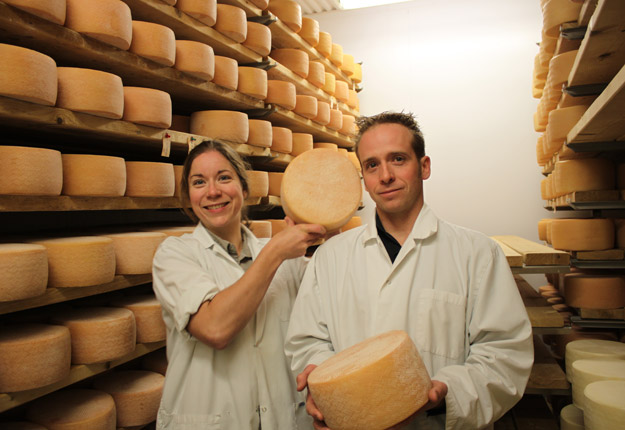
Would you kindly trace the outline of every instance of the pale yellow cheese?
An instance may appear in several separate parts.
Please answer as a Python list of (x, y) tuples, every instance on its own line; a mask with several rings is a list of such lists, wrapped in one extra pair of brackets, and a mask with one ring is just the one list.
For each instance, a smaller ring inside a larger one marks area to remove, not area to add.
[(569, 404), (563, 408), (560, 413), (560, 430), (584, 430), (584, 419), (583, 412), (573, 404)]
[(176, 8), (182, 11), (208, 26), (212, 26), (215, 25), (217, 18), (217, 0), (178, 0), (175, 5)]
[(553, 247), (558, 250), (581, 251), (602, 250), (614, 248), (615, 235), (614, 222), (610, 219), (606, 219), (596, 218), (594, 219), (554, 219), (551, 223), (551, 242)]
[(286, 168), (282, 180), (281, 199), (283, 208), (286, 214), (297, 223), (315, 223), (323, 225), (329, 232), (338, 229), (350, 220), (358, 208), (361, 200), (362, 189), (358, 173), (351, 162), (335, 150), (318, 148), (303, 153), (293, 159)]
[(572, 365), (576, 360), (583, 359), (620, 360), (625, 360), (625, 344), (619, 342), (601, 339), (580, 339), (569, 342), (566, 346), (565, 361), (566, 377), (570, 382), (573, 371)]
[(247, 144), (254, 146), (263, 147), (271, 147), (273, 135), (271, 122), (266, 120), (249, 119), (249, 128), (248, 139)]
[(47, 251), (44, 246), (35, 244), (11, 243), (2, 243), (0, 246), (0, 302), (19, 300), (39, 296), (45, 293), (48, 280), (48, 266)]
[(332, 50), (332, 38), (330, 33), (321, 31), (319, 33), (319, 42), (316, 47), (317, 51), (321, 54), (326, 58), (330, 57)]
[(335, 94), (336, 86), (336, 79), (335, 75), (331, 73), (325, 72), (325, 78), (323, 87), (321, 87), (322, 90), (330, 95), (334, 95)]
[(362, 225), (362, 220), (360, 216), (354, 216), (341, 228), (341, 232), (344, 232)]
[(347, 76), (351, 76), (354, 74), (355, 70), (355, 61), (353, 55), (349, 54), (343, 54), (343, 61), (341, 67), (340, 65), (340, 70), (344, 72)]
[(347, 105), (352, 108), (358, 110), (359, 108), (359, 102), (358, 95), (356, 91), (352, 89), (348, 89), (348, 96)]
[(280, 196), (281, 185), (284, 172), (268, 172), (268, 195), (273, 196)]
[(130, 46), (132, 37), (132, 22), (131, 11), (128, 5), (120, 0), (66, 0), (66, 15), (65, 26), (71, 29), (123, 50), (128, 50)]
[(175, 62), (176, 49), (175, 36), (174, 32), (166, 26), (150, 22), (133, 20), (132, 23), (132, 39), (129, 51), (165, 66), (173, 66)]
[(292, 71), (297, 75), (305, 79), (307, 78), (309, 71), (309, 58), (307, 53), (302, 50), (290, 48), (283, 48), (281, 49), (273, 49), (270, 54), (271, 58)]
[(215, 55), (214, 58), (214, 76), (212, 82), (223, 87), (233, 90), (236, 90), (238, 86), (238, 64), (235, 59), (227, 57)]
[(334, 130), (340, 130), (343, 126), (343, 114), (340, 110), (331, 108), (330, 111), (330, 120), (327, 125), (325, 126)]
[(587, 105), (576, 105), (552, 110), (548, 115), (548, 121), (545, 132), (545, 139), (543, 145), (546, 154), (551, 155), (559, 150), (562, 146), (568, 133), (579, 120), (587, 109)]
[(66, 0), (4, 0), (5, 3), (28, 12), (34, 15), (57, 24), (62, 25), (64, 24), (66, 15)]
[(352, 163), (359, 173), (360, 171), (361, 173), (361, 166), (357, 156), (355, 152), (349, 151), (347, 155), (348, 155), (348, 158)]
[(173, 114), (172, 117), (172, 122), (169, 129), (173, 130), (188, 133), (190, 132), (190, 118), (189, 116)]
[(344, 114), (343, 117), (342, 126), (339, 130), (339, 132), (345, 134), (349, 136), (351, 136), (355, 135), (356, 131), (355, 117), (351, 115)]
[(292, 133), (292, 148), (291, 155), (296, 156), (306, 151), (313, 149), (313, 138), (312, 134), (306, 133)]
[[(162, 315), (162, 307), (160, 303), (153, 294), (142, 294), (138, 295), (128, 296), (121, 299), (114, 300), (111, 304), (112, 306), (125, 308), (131, 311), (134, 315), (136, 326), (136, 339), (137, 343), (150, 343), (165, 340), (166, 336), (166, 327)], [(152, 233), (161, 235), (166, 236), (162, 233)]]
[(198, 111), (191, 114), (190, 129), (191, 133), (236, 144), (247, 143), (249, 135), (249, 123), (247, 114), (238, 111), (218, 110), (212, 110), (208, 111)]
[(268, 195), (269, 183), (268, 172), (264, 171), (250, 170), (246, 170), (248, 185), (248, 194), (247, 198), (251, 198), (264, 197)]
[(266, 9), (268, 7), (269, 1), (270, 0), (248, 0), (254, 5), (262, 10)]
[(580, 359), (572, 362), (572, 367), (573, 371), (571, 377), (573, 403), (586, 413), (586, 407), (584, 394), (584, 390), (588, 384), (596, 381), (615, 380), (619, 380), (625, 382), (625, 360)]
[(266, 99), (268, 91), (267, 71), (263, 69), (255, 67), (238, 67), (238, 86), (237, 91), (255, 98), (262, 100)]
[(337, 353), (312, 371), (308, 378), (308, 388), (328, 427), (335, 429), (386, 429), (406, 419), (428, 401), (428, 393), (432, 385), (426, 368), (413, 342), (405, 332), (397, 330), (384, 333), (367, 339)]
[(293, 110), (296, 104), (296, 89), (294, 84), (290, 82), (278, 80), (267, 80), (267, 97), (265, 98), (265, 102), (275, 104), (289, 110)]
[(302, 13), (300, 5), (295, 0), (270, 0), (268, 6), (268, 10), (279, 18), (287, 26), (297, 34), (302, 29)]
[(564, 274), (564, 295), (566, 299), (566, 304), (572, 307), (591, 309), (613, 309), (625, 307), (625, 277), (616, 275), (604, 274), (606, 275), (577, 273)]
[(271, 231), (272, 237), (274, 236), (283, 230), (287, 227), (286, 221), (283, 219), (270, 219), (266, 221), (269, 221), (271, 224)]
[(560, 26), (566, 22), (577, 21), (583, 2), (567, 0), (550, 0), (544, 2), (542, 6), (543, 18), (543, 30), (545, 34), (551, 37), (557, 37), (560, 33)]
[(249, 228), (252, 232), (257, 238), (271, 238), (272, 234), (272, 223), (268, 221), (262, 220), (258, 220), (254, 221), (250, 221)]
[(341, 67), (343, 62), (343, 46), (337, 43), (332, 43), (332, 49), (329, 58), (330, 62), (337, 66), (337, 67)]
[(271, 32), (268, 26), (263, 24), (250, 21), (247, 21), (247, 38), (242, 44), (263, 57), (269, 55), (271, 48)]
[(67, 328), (53, 325), (35, 324), (5, 325), (0, 328), (0, 393), (22, 391), (42, 387), (59, 381), (69, 376), (71, 355), (70, 342), (70, 333)]
[(554, 188), (556, 195), (563, 195), (578, 191), (605, 190), (610, 190), (615, 189), (615, 168), (612, 160), (604, 158), (588, 158), (582, 159), (559, 161), (555, 163), (554, 174)]
[(164, 376), (158, 373), (142, 370), (117, 370), (95, 379), (93, 385), (95, 389), (101, 390), (111, 395), (115, 402), (118, 427), (129, 427), (146, 425), (156, 420), (158, 409), (162, 394), (164, 382)]
[(217, 3), (217, 18), (214, 27), (217, 31), (223, 34), (238, 43), (241, 43), (245, 41), (247, 37), (247, 18), (244, 10), (238, 7), (226, 4), (221, 4)]
[(87, 364), (105, 362), (120, 358), (134, 351), (136, 343), (136, 325), (134, 315), (130, 310), (117, 307), (86, 307), (67, 310), (52, 317), (52, 322), (67, 327), (71, 335), (71, 352), (73, 364)]
[(63, 177), (61, 152), (50, 149), (0, 145), (0, 194), (7, 195), (57, 195), (61, 193)]
[(547, 229), (551, 221), (551, 219), (540, 219), (538, 223), (538, 234), (539, 240), (547, 241)]
[(124, 111), (124, 92), (121, 78), (117, 75), (97, 70), (67, 67), (58, 67), (57, 71), (58, 75), (58, 92), (56, 106), (62, 108), (112, 119), (121, 119)]
[(289, 154), (293, 148), (293, 142), (292, 131), (285, 127), (278, 127), (274, 126), (272, 129), (273, 138), (271, 147), (272, 151)]
[(317, 115), (317, 100), (314, 96), (304, 95), (296, 95), (296, 105), (293, 110), (296, 113), (306, 118), (311, 119), (315, 118)]
[(124, 86), (124, 105), (123, 120), (138, 124), (165, 129), (170, 127), (172, 114), (172, 103), (170, 95), (166, 92), (160, 90), (149, 88)]
[(113, 240), (113, 245), (115, 250), (116, 266), (116, 274), (123, 275), (144, 274), (151, 273), (152, 269), (152, 261), (157, 248), (166, 237), (165, 233), (151, 232), (128, 232), (124, 233), (105, 234), (104, 236)]
[(120, 157), (84, 154), (62, 154), (63, 170), (63, 183), (62, 194), (73, 196), (123, 196), (126, 188), (126, 165), (124, 159)]
[(334, 143), (328, 142), (314, 142), (313, 144), (313, 148), (323, 148), (330, 149), (336, 151), (338, 151), (338, 145)]
[(320, 62), (316, 61), (310, 61), (309, 64), (309, 70), (307, 80), (317, 88), (323, 88), (325, 84), (325, 78), (326, 74), (324, 65)]
[(584, 420), (585, 430), (621, 430), (625, 421), (625, 381), (619, 380), (610, 380), (608, 381), (598, 381), (588, 384), (584, 390), (584, 400), (586, 407), (584, 414)]
[(192, 75), (200, 79), (207, 81), (212, 81), (215, 75), (215, 55), (212, 47), (204, 43), (190, 40), (176, 40), (175, 62), (174, 67), (178, 70)]
[(546, 87), (560, 90), (555, 92), (553, 97), (557, 100), (559, 97), (557, 94), (561, 93), (561, 85), (566, 82), (578, 52), (578, 50), (572, 50), (553, 56), (549, 62), (549, 70), (546, 83)]
[(48, 287), (79, 287), (103, 284), (113, 281), (115, 274), (115, 254), (112, 240), (104, 237), (88, 236), (73, 237), (33, 240), (34, 243), (46, 246), (48, 257)]
[(352, 81), (356, 83), (361, 83), (362, 81), (362, 67), (361, 63), (355, 63), (354, 68), (354, 73), (351, 77)]
[(141, 361), (141, 365), (143, 369), (154, 372), (160, 373), (160, 374), (165, 376), (168, 364), (165, 347), (158, 350), (148, 354), (143, 357)]
[(330, 121), (330, 103), (322, 101), (318, 101), (317, 106), (317, 116), (313, 118), (313, 122), (314, 121), (322, 125), (327, 125)]
[(335, 80), (335, 90), (334, 95), (339, 102), (347, 103), (349, 99), (349, 90), (347, 82), (339, 80)]
[(319, 30), (320, 26), (318, 21), (312, 18), (308, 17), (302, 17), (302, 24), (301, 29), (298, 34), (301, 37), (312, 46), (315, 47), (319, 44)]
[(54, 106), (57, 98), (57, 69), (55, 61), (48, 56), (26, 48), (0, 43), (0, 81), (0, 95), (3, 96), (49, 106)]
[(51, 430), (77, 430), (81, 429), (98, 430), (116, 430), (116, 415), (115, 402), (110, 394), (97, 390), (80, 388), (71, 388), (54, 392), (44, 397), (38, 399), (28, 404), (26, 415), (27, 419), (42, 425)]
[(174, 195), (175, 189), (175, 178), (173, 165), (169, 163), (135, 161), (126, 161), (126, 171), (127, 183), (125, 196), (134, 197), (170, 197)]

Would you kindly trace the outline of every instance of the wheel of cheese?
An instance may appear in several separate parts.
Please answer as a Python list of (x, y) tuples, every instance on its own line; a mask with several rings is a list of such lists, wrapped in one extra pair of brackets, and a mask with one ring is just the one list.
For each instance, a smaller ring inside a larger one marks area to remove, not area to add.
[(617, 430), (621, 429), (625, 420), (625, 381), (615, 380), (593, 382), (587, 385), (584, 391), (584, 400), (586, 407), (584, 414), (584, 430)]
[(4, 3), (8, 4), (31, 14), (60, 25), (64, 25), (66, 14), (66, 0), (5, 0)]
[(148, 229), (144, 229), (144, 231), (150, 231), (161, 232), (165, 234), (169, 237), (169, 236), (173, 236), (177, 237), (181, 236), (185, 234), (192, 234), (196, 227), (194, 224), (190, 226), (171, 226), (155, 227)]
[(116, 266), (116, 274), (123, 275), (144, 274), (152, 272), (152, 261), (157, 248), (166, 237), (165, 233), (151, 232), (128, 232), (126, 233), (105, 234), (104, 236), (113, 240), (113, 245), (115, 250)]
[(141, 361), (141, 367), (145, 370), (152, 371), (165, 376), (168, 364), (165, 347), (158, 350), (148, 354), (143, 357)]
[(0, 330), (0, 389), (2, 393), (22, 391), (42, 387), (59, 381), (67, 377), (70, 371), (70, 334), (67, 328), (53, 325), (35, 324), (23, 324), (19, 325), (4, 325)]
[(356, 83), (361, 83), (362, 81), (362, 65), (359, 63), (355, 63), (354, 69), (354, 73), (351, 77), (352, 81)]
[(296, 95), (296, 105), (293, 111), (298, 114), (306, 118), (311, 119), (317, 117), (317, 100), (314, 96), (302, 95)]
[(268, 195), (280, 197), (280, 190), (283, 176), (283, 172), (268, 172)]
[(538, 223), (538, 234), (539, 240), (546, 241), (547, 239), (547, 229), (552, 219), (540, 219)]
[(543, 143), (544, 148), (546, 153), (551, 155), (559, 150), (562, 146), (568, 133), (579, 120), (587, 109), (587, 105), (579, 105), (577, 106), (573, 106), (555, 109), (548, 114), (548, 121), (545, 133), (546, 139)]
[(343, 114), (340, 110), (331, 108), (330, 111), (330, 120), (326, 126), (327, 127), (334, 130), (340, 130), (343, 126)]
[(190, 117), (188, 116), (172, 114), (172, 122), (170, 126), (170, 130), (178, 131), (186, 133), (190, 133)]
[(353, 109), (359, 110), (359, 101), (357, 92), (355, 90), (349, 89), (348, 92), (348, 98), (347, 105)]
[(215, 75), (215, 58), (213, 48), (205, 43), (189, 40), (175, 40), (176, 48), (174, 68), (178, 70), (192, 75), (200, 79), (207, 81), (212, 81)]
[(32, 402), (27, 406), (26, 416), (29, 420), (42, 425), (51, 430), (75, 430), (79, 429), (100, 430), (112, 430), (116, 428), (116, 413), (115, 402), (110, 394), (97, 390), (79, 388), (72, 388), (54, 392)]
[(163, 25), (150, 22), (132, 20), (132, 39), (129, 51), (141, 56), (149, 59), (159, 64), (169, 67), (174, 65), (176, 52), (175, 34), (171, 29)]
[(283, 219), (270, 219), (266, 221), (269, 221), (271, 224), (271, 231), (272, 237), (274, 236), (283, 230), (287, 227), (286, 221)]
[(66, 0), (66, 15), (65, 26), (79, 33), (84, 34), (95, 39), (123, 50), (128, 50), (130, 46), (132, 37), (132, 22), (131, 11), (127, 4), (120, 0)]
[(549, 37), (558, 37), (560, 33), (560, 26), (566, 22), (577, 21), (581, 9), (582, 3), (569, 0), (550, 0), (545, 2), (542, 9), (543, 13), (543, 30)]
[(317, 51), (321, 54), (326, 58), (330, 57), (332, 50), (332, 38), (330, 33), (321, 31), (319, 33), (319, 42), (316, 47)]
[(301, 154), (306, 151), (313, 149), (313, 138), (312, 134), (306, 133), (292, 133), (292, 148), (291, 155), (295, 157)]
[[(112, 306), (124, 308), (130, 310), (134, 315), (136, 326), (136, 339), (137, 343), (150, 343), (165, 340), (166, 336), (166, 327), (162, 315), (162, 308), (160, 303), (153, 294), (143, 294), (139, 295), (129, 296), (116, 300), (111, 303)], [(166, 236), (162, 233), (152, 233), (150, 234), (161, 235), (164, 239)]]
[(174, 177), (175, 183), (174, 196), (178, 198), (180, 198), (181, 192), (181, 181), (184, 168), (182, 165), (174, 165)]
[(334, 151), (338, 151), (338, 145), (334, 143), (328, 142), (314, 142), (313, 144), (313, 148), (321, 148), (330, 149)]
[(328, 231), (337, 230), (350, 220), (358, 208), (361, 200), (362, 189), (359, 175), (350, 161), (333, 149), (317, 148), (303, 153), (291, 161), (285, 170), (282, 181), (281, 198), (283, 208), (286, 214), (297, 223), (314, 223), (323, 225)]
[(173, 6), (176, 4), (177, 0), (160, 0), (167, 4)]
[(263, 69), (255, 67), (238, 67), (238, 86), (237, 91), (239, 92), (261, 100), (266, 100), (268, 89), (267, 71)]
[(406, 419), (428, 401), (428, 392), (432, 385), (426, 368), (413, 342), (405, 332), (397, 330), (384, 333), (367, 339), (337, 353), (312, 371), (308, 378), (308, 388), (327, 425), (331, 428), (343, 429), (388, 428)]
[(61, 193), (63, 178), (61, 152), (50, 149), (0, 145), (0, 194), (5, 195), (57, 195)]
[(285, 67), (292, 71), (297, 75), (305, 79), (307, 78), (309, 71), (309, 58), (306, 52), (298, 49), (286, 48), (280, 49), (273, 49), (270, 54), (271, 58), (281, 64)]
[(73, 364), (87, 364), (105, 362), (120, 358), (133, 352), (136, 344), (136, 327), (134, 315), (130, 310), (116, 307), (87, 307), (67, 310), (52, 317), (52, 322), (67, 327), (71, 335), (71, 352)]
[(605, 219), (598, 218), (594, 219), (554, 219), (551, 223), (551, 242), (553, 247), (558, 250), (577, 251), (585, 251), (610, 249), (614, 247), (615, 235), (614, 222), (610, 219)]
[(267, 80), (267, 97), (265, 98), (265, 102), (275, 104), (289, 110), (293, 110), (296, 104), (296, 89), (294, 84), (290, 82), (278, 80)]
[(245, 41), (247, 37), (247, 18), (244, 10), (238, 7), (226, 4), (221, 4), (217, 3), (217, 18), (214, 27), (217, 31), (238, 43), (241, 43)]
[(318, 21), (312, 18), (306, 17), (302, 17), (302, 25), (300, 30), (298, 34), (301, 37), (313, 47), (317, 46), (319, 42), (319, 31), (320, 27)]
[(573, 402), (577, 407), (586, 412), (586, 408), (584, 395), (584, 391), (587, 385), (593, 382), (609, 380), (617, 380), (625, 382), (625, 360), (580, 359), (573, 362), (572, 366), (573, 372), (571, 376), (572, 390), (572, 396)]
[(343, 118), (343, 122), (342, 126), (339, 130), (340, 133), (345, 134), (349, 136), (355, 135), (356, 133), (355, 117), (351, 115), (344, 114), (342, 118)]
[(58, 67), (57, 71), (58, 75), (58, 92), (56, 106), (62, 108), (112, 119), (121, 119), (124, 112), (124, 91), (121, 78), (117, 75), (97, 70), (67, 67)]
[(218, 139), (236, 144), (242, 144), (248, 142), (249, 132), (249, 123), (247, 114), (237, 111), (215, 110), (209, 111), (198, 111), (191, 114), (190, 129), (192, 134), (196, 134), (214, 139)]
[(573, 404), (569, 404), (563, 408), (560, 413), (560, 430), (584, 430), (584, 419), (583, 412)]
[(330, 103), (322, 101), (318, 101), (317, 106), (317, 116), (312, 120), (322, 125), (327, 125), (330, 121)]
[(336, 43), (332, 43), (332, 49), (329, 58), (330, 62), (337, 66), (337, 67), (341, 67), (343, 62), (343, 49), (342, 45)]
[(295, 0), (270, 0), (268, 6), (268, 10), (275, 15), (288, 27), (296, 33), (300, 31), (302, 27), (302, 13), (300, 5)]
[(95, 379), (93, 384), (94, 388), (105, 392), (111, 395), (115, 402), (118, 427), (125, 427), (142, 426), (155, 421), (163, 391), (164, 376), (158, 373), (142, 370), (117, 370)]
[(361, 217), (357, 216), (353, 216), (341, 229), (341, 233), (351, 229), (358, 227), (362, 225), (362, 221)]
[(131, 197), (170, 197), (174, 195), (175, 189), (175, 178), (173, 165), (169, 163), (134, 161), (126, 161), (126, 168), (127, 183), (125, 195)]
[(582, 359), (617, 360), (625, 360), (625, 344), (620, 342), (601, 339), (580, 339), (569, 342), (566, 346), (565, 361), (566, 377), (570, 382), (573, 372), (572, 364), (577, 360)]
[(47, 430), (46, 428), (35, 423), (23, 421), (14, 421), (12, 422), (2, 422), (3, 430)]
[(268, 7), (269, 1), (270, 0), (248, 0), (254, 5), (262, 10), (266, 9)]
[(560, 161), (556, 162), (554, 171), (555, 175), (554, 187), (557, 195), (562, 195), (578, 191), (605, 190), (610, 190), (615, 189), (615, 167), (612, 160), (604, 158), (588, 158), (582, 159)]
[(271, 222), (262, 220), (264, 221), (251, 221), (249, 227), (253, 234), (258, 238), (271, 238), (272, 234), (271, 228), (272, 226)]
[(63, 183), (62, 194), (72, 196), (123, 196), (126, 188), (126, 165), (124, 159), (120, 157), (98, 155), (80, 154), (62, 154), (63, 172)]
[[(558, 89), (561, 93), (561, 85), (567, 81), (574, 62), (578, 52), (578, 50), (572, 50), (561, 54), (555, 55), (549, 62), (549, 70), (546, 85), (554, 89)], [(554, 98), (559, 99), (558, 92), (556, 92)]]
[(334, 95), (336, 90), (336, 76), (331, 73), (326, 72), (325, 75), (325, 82), (322, 88), (322, 90), (330, 95)]
[(335, 90), (334, 95), (338, 101), (345, 103), (349, 100), (349, 95), (348, 86), (347, 82), (336, 80), (335, 83)]
[(49, 106), (54, 106), (57, 98), (57, 70), (56, 63), (51, 57), (29, 49), (0, 43), (0, 56), (2, 60), (0, 64), (0, 95), (3, 96)]
[(47, 252), (45, 246), (34, 244), (12, 243), (2, 243), (0, 246), (0, 302), (19, 300), (39, 296), (45, 293), (48, 280), (48, 265)]
[(248, 170), (246, 171), (248, 182), (248, 194), (247, 198), (251, 198), (264, 197), (268, 195), (269, 183), (268, 172), (264, 171)]
[(272, 129), (272, 134), (273, 138), (271, 147), (272, 151), (288, 154), (290, 154), (293, 149), (293, 141), (292, 132), (290, 129), (283, 127), (277, 127), (273, 126)]
[(268, 26), (258, 23), (250, 21), (247, 21), (247, 38), (242, 44), (263, 57), (268, 56), (271, 50), (271, 32)]
[(71, 237), (36, 240), (32, 242), (46, 247), (48, 256), (48, 287), (79, 287), (97, 285), (112, 282), (115, 275), (115, 256), (112, 240), (104, 237), (87, 236)]
[(172, 114), (172, 104), (170, 95), (166, 92), (159, 90), (150, 88), (123, 86), (124, 96), (124, 103), (123, 120), (138, 124), (165, 129), (170, 127)]
[(307, 80), (317, 88), (323, 88), (325, 84), (325, 74), (326, 76), (325, 68), (323, 64), (317, 61), (310, 61), (309, 64), (309, 70)]
[(238, 86), (238, 64), (236, 60), (228, 57), (220, 56), (215, 55), (214, 58), (214, 76), (212, 82), (223, 87), (233, 90), (236, 90)]
[(361, 173), (361, 166), (357, 156), (355, 152), (348, 152), (348, 158), (352, 163), (359, 173), (360, 171)]
[(272, 125), (270, 121), (263, 120), (249, 119), (249, 131), (247, 144), (249, 145), (261, 147), (271, 147), (273, 134), (272, 131)]
[(343, 54), (343, 58), (342, 63), (340, 67), (340, 70), (344, 72), (347, 76), (351, 76), (354, 74), (355, 70), (355, 61), (353, 55), (349, 54)]
[(600, 332), (598, 331), (578, 330), (574, 326), (570, 333), (563, 335), (555, 336), (553, 350), (555, 355), (560, 358), (565, 358), (566, 352), (566, 345), (573, 341), (583, 339), (601, 339), (618, 341), (618, 339), (615, 333), (607, 331)]
[(208, 26), (212, 26), (215, 25), (217, 18), (217, 0), (177, 0), (175, 7)]
[(577, 273), (572, 273), (564, 275), (564, 295), (566, 299), (566, 304), (572, 307), (590, 309), (613, 309), (625, 307), (625, 277), (616, 275), (601, 275)]

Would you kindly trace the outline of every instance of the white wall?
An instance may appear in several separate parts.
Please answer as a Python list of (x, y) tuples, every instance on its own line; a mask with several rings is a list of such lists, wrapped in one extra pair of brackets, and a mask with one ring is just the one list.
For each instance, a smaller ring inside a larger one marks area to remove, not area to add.
[(540, 169), (536, 162), (535, 147), (538, 135), (533, 129), (533, 117), (538, 101), (531, 96), (531, 76), (542, 24), (542, 17), (538, 0), (415, 0), (406, 3), (346, 11), (335, 11), (312, 15), (344, 50), (363, 63), (363, 91), (359, 93), (362, 115), (370, 115), (386, 110), (406, 110), (416, 114), (425, 136), (427, 154), (432, 158), (432, 176), (425, 183), (425, 199), (438, 215), (451, 222), (481, 231), (488, 235), (511, 234), (538, 241), (537, 224), (539, 219), (550, 216), (540, 197)]

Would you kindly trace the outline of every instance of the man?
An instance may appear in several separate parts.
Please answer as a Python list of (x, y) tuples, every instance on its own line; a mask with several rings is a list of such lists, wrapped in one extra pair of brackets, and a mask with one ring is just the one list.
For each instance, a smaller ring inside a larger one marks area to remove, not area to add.
[[(439, 220), (424, 202), (422, 182), (430, 176), (430, 158), (425, 155), (423, 136), (411, 114), (385, 112), (359, 121), (359, 132), (355, 149), (361, 163), (364, 185), (376, 205), (376, 222), (350, 230), (329, 240), (316, 251), (306, 271), (292, 313), (286, 341), (286, 353), (291, 360), (300, 390), (305, 388), (308, 375), (315, 367), (334, 354), (371, 336), (394, 329), (404, 329), (415, 343), (433, 381), (428, 403), (415, 415), (406, 428), (423, 429), (475, 429), (488, 428), (520, 399), (526, 386), (533, 360), (533, 351), (531, 326), (505, 257), (496, 243), (480, 233)], [(315, 420), (315, 429), (326, 429), (322, 415), (308, 394), (307, 410)]]

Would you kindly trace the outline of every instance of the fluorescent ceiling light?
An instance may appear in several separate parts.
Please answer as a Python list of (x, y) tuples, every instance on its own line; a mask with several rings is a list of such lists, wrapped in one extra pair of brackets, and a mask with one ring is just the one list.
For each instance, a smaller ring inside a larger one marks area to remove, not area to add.
[(340, 0), (341, 6), (342, 4), (343, 9), (353, 9), (384, 5), (399, 3), (405, 2), (410, 0)]

